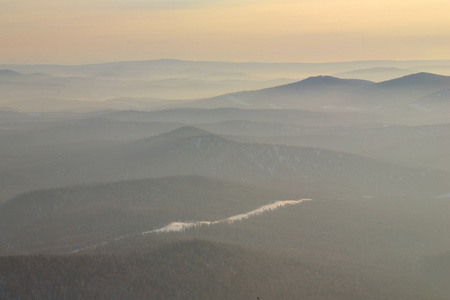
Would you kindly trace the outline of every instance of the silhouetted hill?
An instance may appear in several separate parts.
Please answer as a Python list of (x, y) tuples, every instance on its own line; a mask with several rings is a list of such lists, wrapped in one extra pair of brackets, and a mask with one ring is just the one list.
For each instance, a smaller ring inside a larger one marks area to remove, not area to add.
[(210, 135), (211, 133), (193, 126), (182, 126), (171, 131), (165, 132), (160, 135), (135, 142), (136, 143), (140, 143), (146, 140), (150, 140), (155, 142), (160, 141), (171, 141), (182, 138), (190, 138), (199, 136)]
[(191, 102), (189, 105), (193, 107), (226, 107), (230, 106), (235, 107), (259, 109), (262, 108), (289, 109), (320, 110), (324, 106), (345, 106), (354, 105), (351, 101), (359, 99), (361, 91), (364, 87), (371, 86), (371, 82), (362, 80), (344, 79), (328, 76), (317, 76), (315, 77), (310, 77), (301, 81), (289, 84), (253, 91), (248, 91), (229, 94), (209, 99), (200, 100)]
[(290, 109), (307, 110), (319, 112), (352, 112), (354, 119), (349, 116), (349, 122), (362, 121), (358, 117), (366, 116), (366, 121), (405, 124), (442, 123), (448, 111), (429, 114), (423, 114), (427, 109), (422, 109), (417, 103), (421, 98), (432, 93), (447, 89), (450, 85), (450, 77), (427, 73), (418, 73), (378, 83), (363, 80), (341, 79), (329, 76), (316, 76), (294, 83), (258, 90), (239, 92), (187, 103), (183, 106), (203, 108), (234, 107), (249, 109), (269, 108), (274, 109)]
[[(354, 87), (365, 86), (373, 83), (370, 81), (355, 79), (341, 79), (336, 77), (330, 76), (326, 76), (320, 75), (322, 76), (315, 76), (307, 78), (301, 81), (281, 86), (275, 87), (277, 89), (298, 89), (309, 88), (313, 89), (318, 88), (324, 89), (334, 87)], [(270, 90), (274, 88), (268, 88), (270, 89), (265, 89), (266, 91)]]
[(424, 72), (408, 75), (398, 78), (386, 81), (376, 84), (378, 88), (401, 89), (413, 89), (417, 90), (424, 89), (441, 89), (450, 86), (450, 76), (445, 76)]
[(397, 78), (411, 74), (415, 73), (415, 71), (411, 70), (394, 67), (372, 67), (374, 68), (362, 69), (354, 70), (335, 74), (333, 75), (339, 78), (355, 78), (379, 82)]
[(51, 78), (51, 76), (47, 74), (43, 73), (39, 73), (25, 74), (17, 72), (12, 70), (7, 69), (4, 69), (0, 70), (0, 83), (3, 83), (11, 81), (13, 82), (17, 81), (20, 82), (33, 81)]
[(24, 76), (24, 75), (18, 72), (13, 71), (8, 69), (4, 69), (0, 70), (0, 78), (1, 80), (16, 79)]

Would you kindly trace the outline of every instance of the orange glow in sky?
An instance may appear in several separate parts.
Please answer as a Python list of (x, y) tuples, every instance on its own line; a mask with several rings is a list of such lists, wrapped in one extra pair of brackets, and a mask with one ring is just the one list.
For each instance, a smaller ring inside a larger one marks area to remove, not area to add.
[(195, 0), (191, 1), (185, 0), (84, 0), (72, 1), (50, 0), (0, 0), (0, 38), (2, 42), (0, 49), (0, 63), (83, 63), (107, 61), (170, 58), (194, 60), (291, 62), (316, 62), (391, 59), (396, 60), (425, 59), (450, 59), (450, 54), (450, 0), (291, 0)]

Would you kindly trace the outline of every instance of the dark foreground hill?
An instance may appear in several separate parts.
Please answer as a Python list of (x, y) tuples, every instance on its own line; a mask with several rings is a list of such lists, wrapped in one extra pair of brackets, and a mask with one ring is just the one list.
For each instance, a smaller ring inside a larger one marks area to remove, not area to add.
[(30, 192), (14, 198), (0, 206), (0, 254), (66, 252), (115, 238), (122, 235), (137, 233), (163, 227), (172, 222), (197, 220), (206, 221), (214, 221), (247, 212), (277, 200), (289, 200), (294, 194), (255, 187), (247, 184), (241, 184), (209, 178), (192, 176), (173, 177), (116, 182), (107, 184), (94, 184)]
[(443, 293), (448, 295), (450, 292), (450, 251), (446, 251), (448, 252), (441, 253), (437, 255), (429, 256), (423, 259), (420, 263), (420, 269), (424, 278), (428, 283), (436, 288), (441, 290)]
[(261, 299), (321, 299), (325, 300), (380, 299), (412, 300), (427, 299), (444, 299), (433, 292), (429, 287), (413, 278), (397, 278), (384, 270), (367, 271), (363, 268), (350, 265), (343, 266), (333, 262), (301, 258), (284, 258), (249, 249), (197, 240), (174, 242), (123, 254), (42, 256), (0, 257), (0, 298), (5, 299), (179, 299)]

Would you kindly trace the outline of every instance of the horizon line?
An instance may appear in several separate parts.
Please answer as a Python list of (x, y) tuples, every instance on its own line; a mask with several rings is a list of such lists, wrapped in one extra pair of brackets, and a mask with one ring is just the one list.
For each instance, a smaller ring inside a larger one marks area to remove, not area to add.
[(161, 62), (165, 61), (170, 62), (179, 62), (202, 63), (212, 63), (235, 64), (269, 64), (278, 65), (289, 64), (293, 65), (295, 64), (310, 65), (355, 63), (386, 62), (432, 62), (439, 63), (446, 62), (450, 63), (450, 59), (410, 59), (402, 60), (394, 59), (352, 60), (317, 62), (288, 62), (290, 61), (282, 62), (254, 61), (237, 61), (215, 60), (195, 60), (171, 58), (159, 58), (157, 59), (127, 60), (123, 60), (99, 62), (68, 63), (42, 63), (38, 62), (32, 63), (0, 63), (0, 66), (6, 66), (10, 65), (17, 66), (78, 66), (99, 65), (119, 63), (131, 63), (154, 62)]

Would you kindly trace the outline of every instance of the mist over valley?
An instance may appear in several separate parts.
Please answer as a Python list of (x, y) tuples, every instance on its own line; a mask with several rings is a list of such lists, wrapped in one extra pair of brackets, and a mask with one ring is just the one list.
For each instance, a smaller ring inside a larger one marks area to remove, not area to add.
[(0, 299), (78, 299), (311, 299), (446, 299), (448, 294), (450, 206), (450, 61), (363, 61), (328, 63), (241, 63), (171, 60), (166, 59), (78, 65), (0, 65)]

